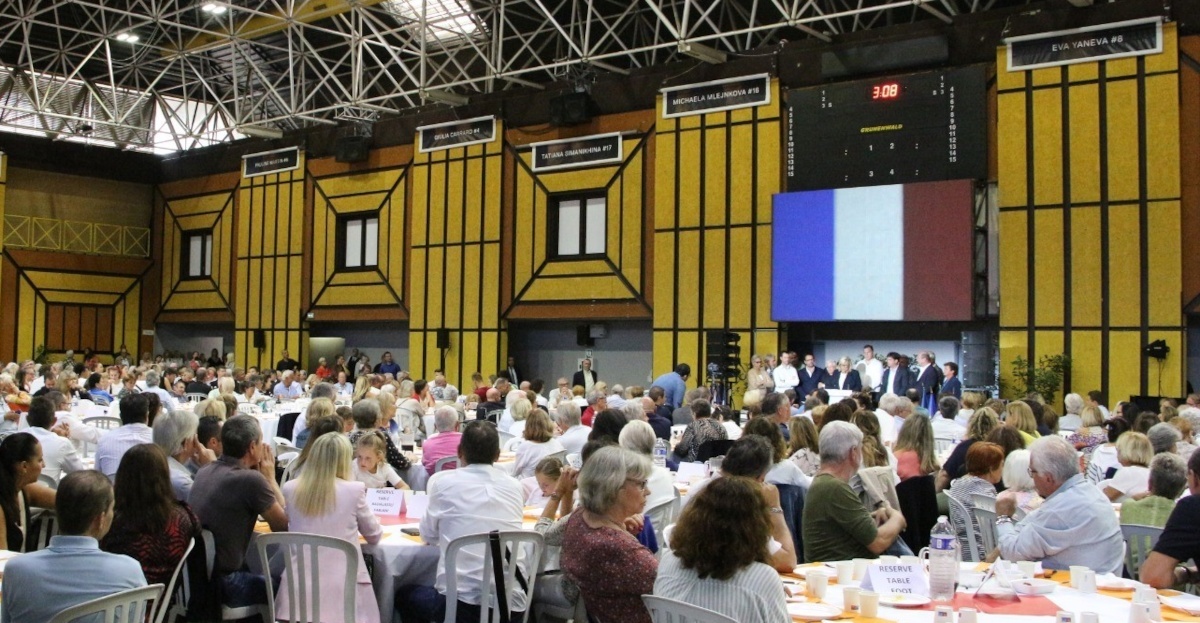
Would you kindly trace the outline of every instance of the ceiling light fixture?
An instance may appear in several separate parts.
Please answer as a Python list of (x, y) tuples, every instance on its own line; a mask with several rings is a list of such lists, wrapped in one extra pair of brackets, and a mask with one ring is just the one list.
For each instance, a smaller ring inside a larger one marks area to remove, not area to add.
[(140, 37), (136, 34), (128, 32), (124, 32), (116, 35), (116, 40), (121, 42), (133, 44), (139, 41)]
[(251, 125), (243, 125), (235, 127), (237, 131), (248, 136), (270, 139), (278, 139), (283, 137), (283, 133), (281, 129), (275, 128)]
[(421, 90), (422, 99), (429, 101), (446, 104), (452, 106), (459, 106), (466, 105), (469, 101), (467, 97), (449, 91), (439, 90)]
[(205, 13), (214, 16), (218, 16), (224, 14), (228, 9), (226, 5), (216, 2), (209, 1), (202, 4), (200, 10)]
[(678, 45), (678, 52), (710, 64), (717, 64), (726, 62), (728, 55), (724, 52), (715, 48), (694, 42), (681, 41)]

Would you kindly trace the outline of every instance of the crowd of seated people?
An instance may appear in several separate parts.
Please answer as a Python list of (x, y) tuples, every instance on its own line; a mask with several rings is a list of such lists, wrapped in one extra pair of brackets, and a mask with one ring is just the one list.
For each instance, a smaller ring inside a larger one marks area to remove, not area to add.
[[(419, 537), (442, 553), (429, 584), (398, 586), (395, 605), (403, 622), (444, 620), (448, 573), (456, 578), (459, 620), (478, 620), (482, 585), (489, 575), (480, 552), (465, 550), (454, 569), (446, 568), (445, 549), (456, 537), (494, 530), (521, 530), (528, 505), (543, 508), (536, 530), (545, 536), (547, 571), (531, 596), (514, 586), (506, 602), (517, 613), (541, 603), (569, 607), (582, 602), (596, 621), (650, 621), (640, 596), (652, 594), (692, 603), (743, 621), (787, 621), (779, 574), (801, 563), (909, 553), (910, 517), (939, 514), (935, 506), (905, 518), (896, 489), (914, 478), (932, 481), (938, 494), (957, 501), (948, 514), (974, 558), (1039, 561), (1053, 569), (1085, 564), (1099, 572), (1123, 572), (1122, 523), (1161, 527), (1164, 534), (1138, 575), (1144, 582), (1165, 587), (1200, 579), (1188, 562), (1200, 554), (1200, 508), (1182, 493), (1200, 491), (1200, 463), (1191, 434), (1200, 423), (1200, 396), (1146, 413), (1126, 402), (1107, 410), (1097, 392), (1067, 394), (1062, 417), (1036, 393), (1006, 402), (960, 389), (955, 365), (937, 365), (931, 352), (918, 353), (914, 369), (896, 352), (878, 361), (870, 348), (859, 371), (847, 357), (826, 371), (807, 355), (755, 356), (743, 412), (714, 403), (706, 387), (689, 387), (690, 367), (680, 363), (646, 388), (606, 382), (591, 367), (547, 390), (541, 379), (511, 379), (515, 365), (491, 378), (474, 373), (463, 396), (441, 370), (430, 381), (409, 377), (388, 353), (375, 366), (360, 352), (321, 359), (311, 375), (284, 351), (274, 369), (239, 368), (218, 352), (134, 361), (126, 354), (107, 367), (91, 356), (39, 366), (11, 365), (0, 376), (9, 411), (0, 422), (0, 540), (9, 550), (32, 553), (34, 516), (55, 510), (61, 527), (47, 548), (9, 563), (3, 589), (3, 620), (38, 620), (38, 614), (135, 586), (169, 582), (190, 542), (206, 530), (215, 536), (214, 575), (221, 601), (229, 607), (265, 603), (267, 587), (288, 581), (253, 567), (248, 548), (255, 530), (310, 532), (346, 540), (359, 550), (357, 570), (329, 560), (322, 573), (355, 574), (356, 623), (378, 623), (379, 611), (361, 544), (377, 544), (385, 533), (366, 501), (370, 489), (421, 486), (429, 495)], [(714, 446), (725, 456), (718, 472), (693, 486), (673, 526), (654, 526), (648, 511), (670, 503), (676, 494), (672, 466), (703, 459)], [(283, 470), (258, 419), (277, 402), (302, 405), (291, 440), (300, 451)], [(86, 565), (113, 570), (106, 576), (58, 587), (53, 605), (40, 599), (49, 569)], [(88, 403), (115, 411), (121, 426), (99, 430), (79, 417)], [(322, 603), (323, 618), (338, 619), (344, 597), (339, 583)], [(981, 525), (971, 510), (982, 497), (994, 500), (996, 525)], [(659, 441), (671, 448), (665, 467), (653, 463)], [(982, 531), (995, 530), (996, 550), (984, 552)], [(281, 597), (275, 607), (281, 618), (297, 607)]]

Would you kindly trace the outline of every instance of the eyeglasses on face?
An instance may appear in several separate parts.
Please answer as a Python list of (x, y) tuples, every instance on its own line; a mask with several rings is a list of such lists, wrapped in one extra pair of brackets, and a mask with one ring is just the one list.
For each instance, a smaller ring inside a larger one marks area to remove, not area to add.
[(648, 491), (647, 484), (649, 479), (642, 479), (640, 480), (627, 478), (625, 483), (632, 483), (638, 485), (638, 488), (644, 491)]

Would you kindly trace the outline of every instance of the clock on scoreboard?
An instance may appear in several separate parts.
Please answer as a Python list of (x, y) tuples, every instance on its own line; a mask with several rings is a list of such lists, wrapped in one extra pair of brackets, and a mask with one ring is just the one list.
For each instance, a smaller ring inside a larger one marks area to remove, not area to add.
[(983, 65), (979, 65), (794, 89), (787, 93), (788, 118), (786, 159), (787, 189), (793, 191), (959, 179), (983, 178), (987, 175), (986, 76)]

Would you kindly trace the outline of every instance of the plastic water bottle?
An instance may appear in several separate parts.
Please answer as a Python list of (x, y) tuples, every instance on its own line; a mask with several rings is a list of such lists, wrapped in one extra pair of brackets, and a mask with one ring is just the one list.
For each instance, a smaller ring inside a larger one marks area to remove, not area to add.
[(662, 467), (666, 467), (667, 447), (666, 443), (663, 439), (658, 438), (655, 443), (653, 454), (653, 463), (655, 466)]
[(959, 569), (959, 546), (955, 532), (946, 516), (940, 516), (931, 533), (929, 552), (929, 574), (930, 598), (935, 601), (953, 601)]

